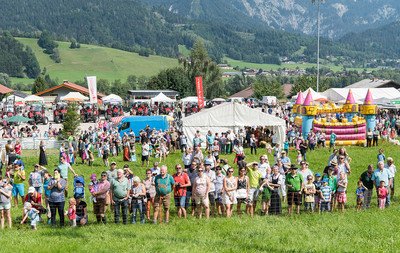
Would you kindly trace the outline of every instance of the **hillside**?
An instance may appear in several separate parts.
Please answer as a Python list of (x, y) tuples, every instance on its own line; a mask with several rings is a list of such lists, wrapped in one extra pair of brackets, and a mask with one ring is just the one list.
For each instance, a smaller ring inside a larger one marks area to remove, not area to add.
[[(69, 49), (70, 43), (64, 42), (59, 42), (59, 49), (61, 57), (61, 63), (57, 64), (52, 61), (47, 54), (44, 54), (42, 49), (37, 45), (37, 39), (25, 38), (17, 38), (17, 40), (31, 47), (37, 58), (42, 69), (45, 67), (52, 78), (58, 78), (59, 81), (66, 80), (74, 81), (83, 79), (87, 75), (95, 75), (99, 78), (107, 79), (111, 81), (118, 79), (125, 80), (128, 75), (145, 76), (155, 75), (161, 70), (165, 68), (177, 66), (179, 62), (175, 59), (157, 56), (143, 57), (138, 54), (115, 49), (91, 45), (81, 44), (81, 49)], [(14, 79), (14, 83), (18, 80)]]

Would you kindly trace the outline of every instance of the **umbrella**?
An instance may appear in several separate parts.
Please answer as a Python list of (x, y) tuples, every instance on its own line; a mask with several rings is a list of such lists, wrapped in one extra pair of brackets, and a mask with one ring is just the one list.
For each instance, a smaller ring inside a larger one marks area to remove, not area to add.
[(16, 123), (27, 122), (32, 121), (32, 119), (19, 115), (15, 115), (17, 116), (13, 116), (9, 118), (6, 118), (5, 121), (11, 123)]
[(117, 102), (122, 103), (123, 100), (122, 99), (120, 96), (113, 94), (111, 94), (107, 96), (102, 98), (102, 100), (104, 103), (108, 103)]
[(89, 98), (85, 96), (78, 92), (69, 92), (68, 94), (60, 98), (60, 100), (62, 100), (72, 102), (81, 102), (87, 100), (89, 100)]

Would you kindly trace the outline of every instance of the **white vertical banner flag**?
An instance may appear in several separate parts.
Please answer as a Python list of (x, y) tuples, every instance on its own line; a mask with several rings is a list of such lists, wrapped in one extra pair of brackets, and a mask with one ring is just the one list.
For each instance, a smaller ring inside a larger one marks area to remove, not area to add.
[(85, 79), (87, 79), (89, 94), (90, 99), (90, 103), (97, 103), (97, 85), (96, 76), (89, 76)]

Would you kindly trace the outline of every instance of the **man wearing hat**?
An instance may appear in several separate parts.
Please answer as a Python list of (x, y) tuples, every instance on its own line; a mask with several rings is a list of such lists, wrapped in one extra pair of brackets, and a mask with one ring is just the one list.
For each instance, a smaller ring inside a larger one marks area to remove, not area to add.
[(302, 203), (301, 194), (302, 191), (304, 187), (303, 181), (304, 182), (302, 175), (301, 175), (297, 173), (297, 169), (293, 164), (290, 168), (290, 172), (287, 174), (286, 179), (285, 181), (288, 193), (287, 192), (288, 210), (288, 214), (292, 214), (293, 203), (295, 206), (296, 204), (296, 213), (299, 214), (300, 212), (300, 207)]

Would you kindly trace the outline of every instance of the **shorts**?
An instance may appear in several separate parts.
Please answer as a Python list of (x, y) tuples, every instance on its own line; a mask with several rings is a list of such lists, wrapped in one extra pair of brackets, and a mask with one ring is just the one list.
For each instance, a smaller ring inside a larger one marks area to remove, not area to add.
[(0, 203), (0, 210), (10, 210), (11, 206), (11, 203)]
[(255, 188), (250, 188), (249, 190), (248, 199), (248, 203), (246, 204), (251, 205), (254, 203), (252, 202), (256, 202), (258, 198), (259, 193), (259, 189)]
[(203, 196), (199, 196), (195, 195), (194, 198), (196, 205), (205, 205), (203, 206), (208, 207), (209, 205), (209, 201), (210, 203), (208, 196), (209, 195)]
[(161, 203), (163, 205), (164, 209), (169, 209), (170, 207), (170, 198), (171, 198), (169, 194), (164, 196), (162, 196), (158, 194), (156, 194), (154, 201), (154, 206), (155, 208), (159, 208)]
[(364, 202), (364, 197), (357, 197), (357, 205), (362, 205)]
[(14, 184), (13, 187), (12, 192), (12, 196), (14, 197), (18, 196), (18, 193), (22, 198), (24, 195), (24, 184)]
[(186, 198), (186, 196), (176, 196), (174, 197), (175, 203), (175, 207), (180, 207), (185, 208)]
[(313, 202), (305, 202), (305, 210), (312, 210), (313, 212), (315, 205), (315, 203)]
[(31, 226), (36, 226), (37, 224), (38, 222), (39, 224), (39, 215), (36, 215), (36, 218), (32, 219), (30, 223)]
[(41, 193), (42, 193), (42, 187), (34, 187), (36, 191), (36, 192)]
[(108, 153), (104, 153), (102, 157), (103, 160), (107, 160), (108, 158)]
[(216, 196), (214, 190), (213, 192), (209, 192), (208, 195), (209, 201), (211, 205), (215, 205), (216, 201)]
[(222, 204), (222, 192), (218, 192), (220, 193), (216, 193), (215, 196), (215, 202), (219, 204)]
[(146, 161), (150, 161), (149, 160), (148, 154), (147, 156), (142, 156), (141, 160), (142, 162)]
[(297, 205), (301, 205), (302, 203), (302, 194), (301, 196), (300, 192), (288, 192), (287, 201), (289, 206), (293, 205), (293, 204)]
[(237, 204), (247, 204), (247, 199), (243, 198), (237, 198)]
[(337, 202), (340, 203), (346, 203), (347, 201), (347, 197), (345, 192), (337, 192)]
[(97, 202), (93, 203), (93, 212), (96, 216), (97, 215), (105, 214), (106, 200), (107, 199), (96, 199), (96, 201)]

